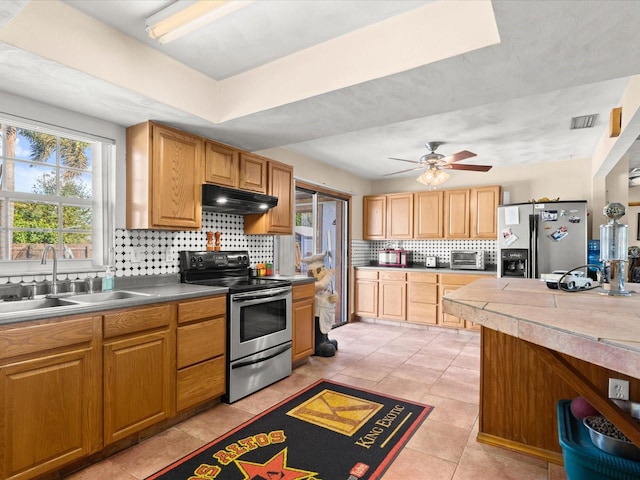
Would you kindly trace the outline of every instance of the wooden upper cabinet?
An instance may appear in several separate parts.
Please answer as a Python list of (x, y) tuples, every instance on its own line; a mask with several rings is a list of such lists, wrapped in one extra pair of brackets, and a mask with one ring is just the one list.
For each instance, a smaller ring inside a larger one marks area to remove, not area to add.
[(413, 203), (414, 197), (412, 193), (400, 193), (396, 194), (391, 194), (386, 196), (387, 211), (386, 220), (387, 238), (392, 239), (409, 239), (413, 238)]
[(363, 240), (382, 240), (386, 238), (386, 204), (387, 197), (384, 195), (379, 196), (367, 196), (363, 197)]
[(460, 189), (458, 190), (450, 190), (444, 191), (444, 214), (445, 238), (470, 238), (470, 204), (469, 206), (470, 192), (468, 189)]
[(248, 234), (280, 234), (289, 235), (293, 234), (293, 210), (294, 206), (293, 187), (294, 182), (293, 175), (293, 167), (278, 162), (268, 161), (268, 194), (278, 198), (278, 205), (272, 208), (267, 212), (263, 214), (244, 215), (244, 231)]
[(268, 178), (267, 170), (269, 161), (265, 158), (248, 152), (241, 152), (239, 156), (239, 188), (256, 192), (266, 194), (268, 190), (267, 182)]
[(151, 122), (147, 122), (127, 128), (127, 200), (126, 223), (128, 229), (188, 230), (201, 228), (202, 210), (202, 188), (203, 140), (199, 137)]
[(471, 224), (471, 238), (476, 238), (497, 239), (497, 208), (500, 202), (501, 187), (497, 186), (488, 186), (490, 187), (475, 188), (471, 190), (470, 206)]
[(414, 238), (419, 239), (440, 239), (444, 237), (443, 218), (443, 201), (444, 195), (442, 191), (422, 191), (414, 194)]
[(239, 151), (232, 147), (214, 142), (205, 141), (205, 182), (236, 188), (239, 188)]

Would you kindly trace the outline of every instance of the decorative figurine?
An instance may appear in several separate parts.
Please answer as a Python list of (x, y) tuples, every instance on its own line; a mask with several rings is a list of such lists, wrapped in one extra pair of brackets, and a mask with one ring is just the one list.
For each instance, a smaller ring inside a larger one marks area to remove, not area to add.
[(329, 357), (334, 356), (338, 346), (338, 341), (328, 338), (328, 334), (331, 330), (335, 317), (335, 305), (338, 299), (337, 294), (333, 291), (332, 284), (334, 276), (334, 270), (326, 268), (324, 262), (327, 252), (319, 254), (313, 255), (300, 260), (308, 265), (308, 275), (316, 278), (315, 287), (315, 350), (314, 355), (318, 356)]

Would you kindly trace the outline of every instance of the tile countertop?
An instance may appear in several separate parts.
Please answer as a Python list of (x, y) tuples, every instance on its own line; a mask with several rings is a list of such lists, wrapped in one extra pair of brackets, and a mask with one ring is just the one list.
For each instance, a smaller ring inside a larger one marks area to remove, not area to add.
[(420, 265), (414, 265), (407, 267), (388, 267), (376, 265), (355, 265), (354, 269), (371, 270), (393, 270), (409, 272), (420, 272), (443, 273), (451, 273), (468, 274), (481, 275), (496, 276), (497, 272), (496, 266), (494, 265), (487, 266), (485, 270), (452, 269), (447, 267), (442, 267), (430, 268)]
[[(628, 297), (602, 295), (599, 289), (586, 291), (568, 292), (549, 289), (543, 281), (532, 279), (483, 278), (475, 281), (448, 294), (443, 300), (444, 311), (489, 328), (547, 348), (640, 379), (640, 293), (636, 293)], [(626, 284), (625, 289), (640, 292), (639, 284)]]

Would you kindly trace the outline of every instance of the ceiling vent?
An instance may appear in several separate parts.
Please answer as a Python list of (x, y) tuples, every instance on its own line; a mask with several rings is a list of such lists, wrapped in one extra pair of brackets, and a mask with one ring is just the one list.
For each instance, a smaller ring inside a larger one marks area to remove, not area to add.
[(598, 115), (599, 114), (590, 114), (592, 115), (587, 115), (575, 117), (571, 118), (571, 125), (570, 129), (572, 130), (576, 129), (591, 128), (595, 125), (595, 121)]

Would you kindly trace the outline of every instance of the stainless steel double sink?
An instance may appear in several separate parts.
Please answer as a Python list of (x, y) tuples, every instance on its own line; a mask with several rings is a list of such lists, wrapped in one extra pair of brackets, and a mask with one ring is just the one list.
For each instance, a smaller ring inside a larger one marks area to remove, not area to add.
[(124, 290), (116, 290), (112, 291), (84, 294), (75, 294), (66, 296), (58, 296), (47, 298), (40, 298), (24, 300), (8, 301), (4, 301), (0, 302), (0, 314), (14, 313), (18, 312), (23, 313), (56, 307), (71, 306), (79, 306), (93, 304), (107, 304), (113, 301), (148, 297), (152, 296), (151, 294)]

